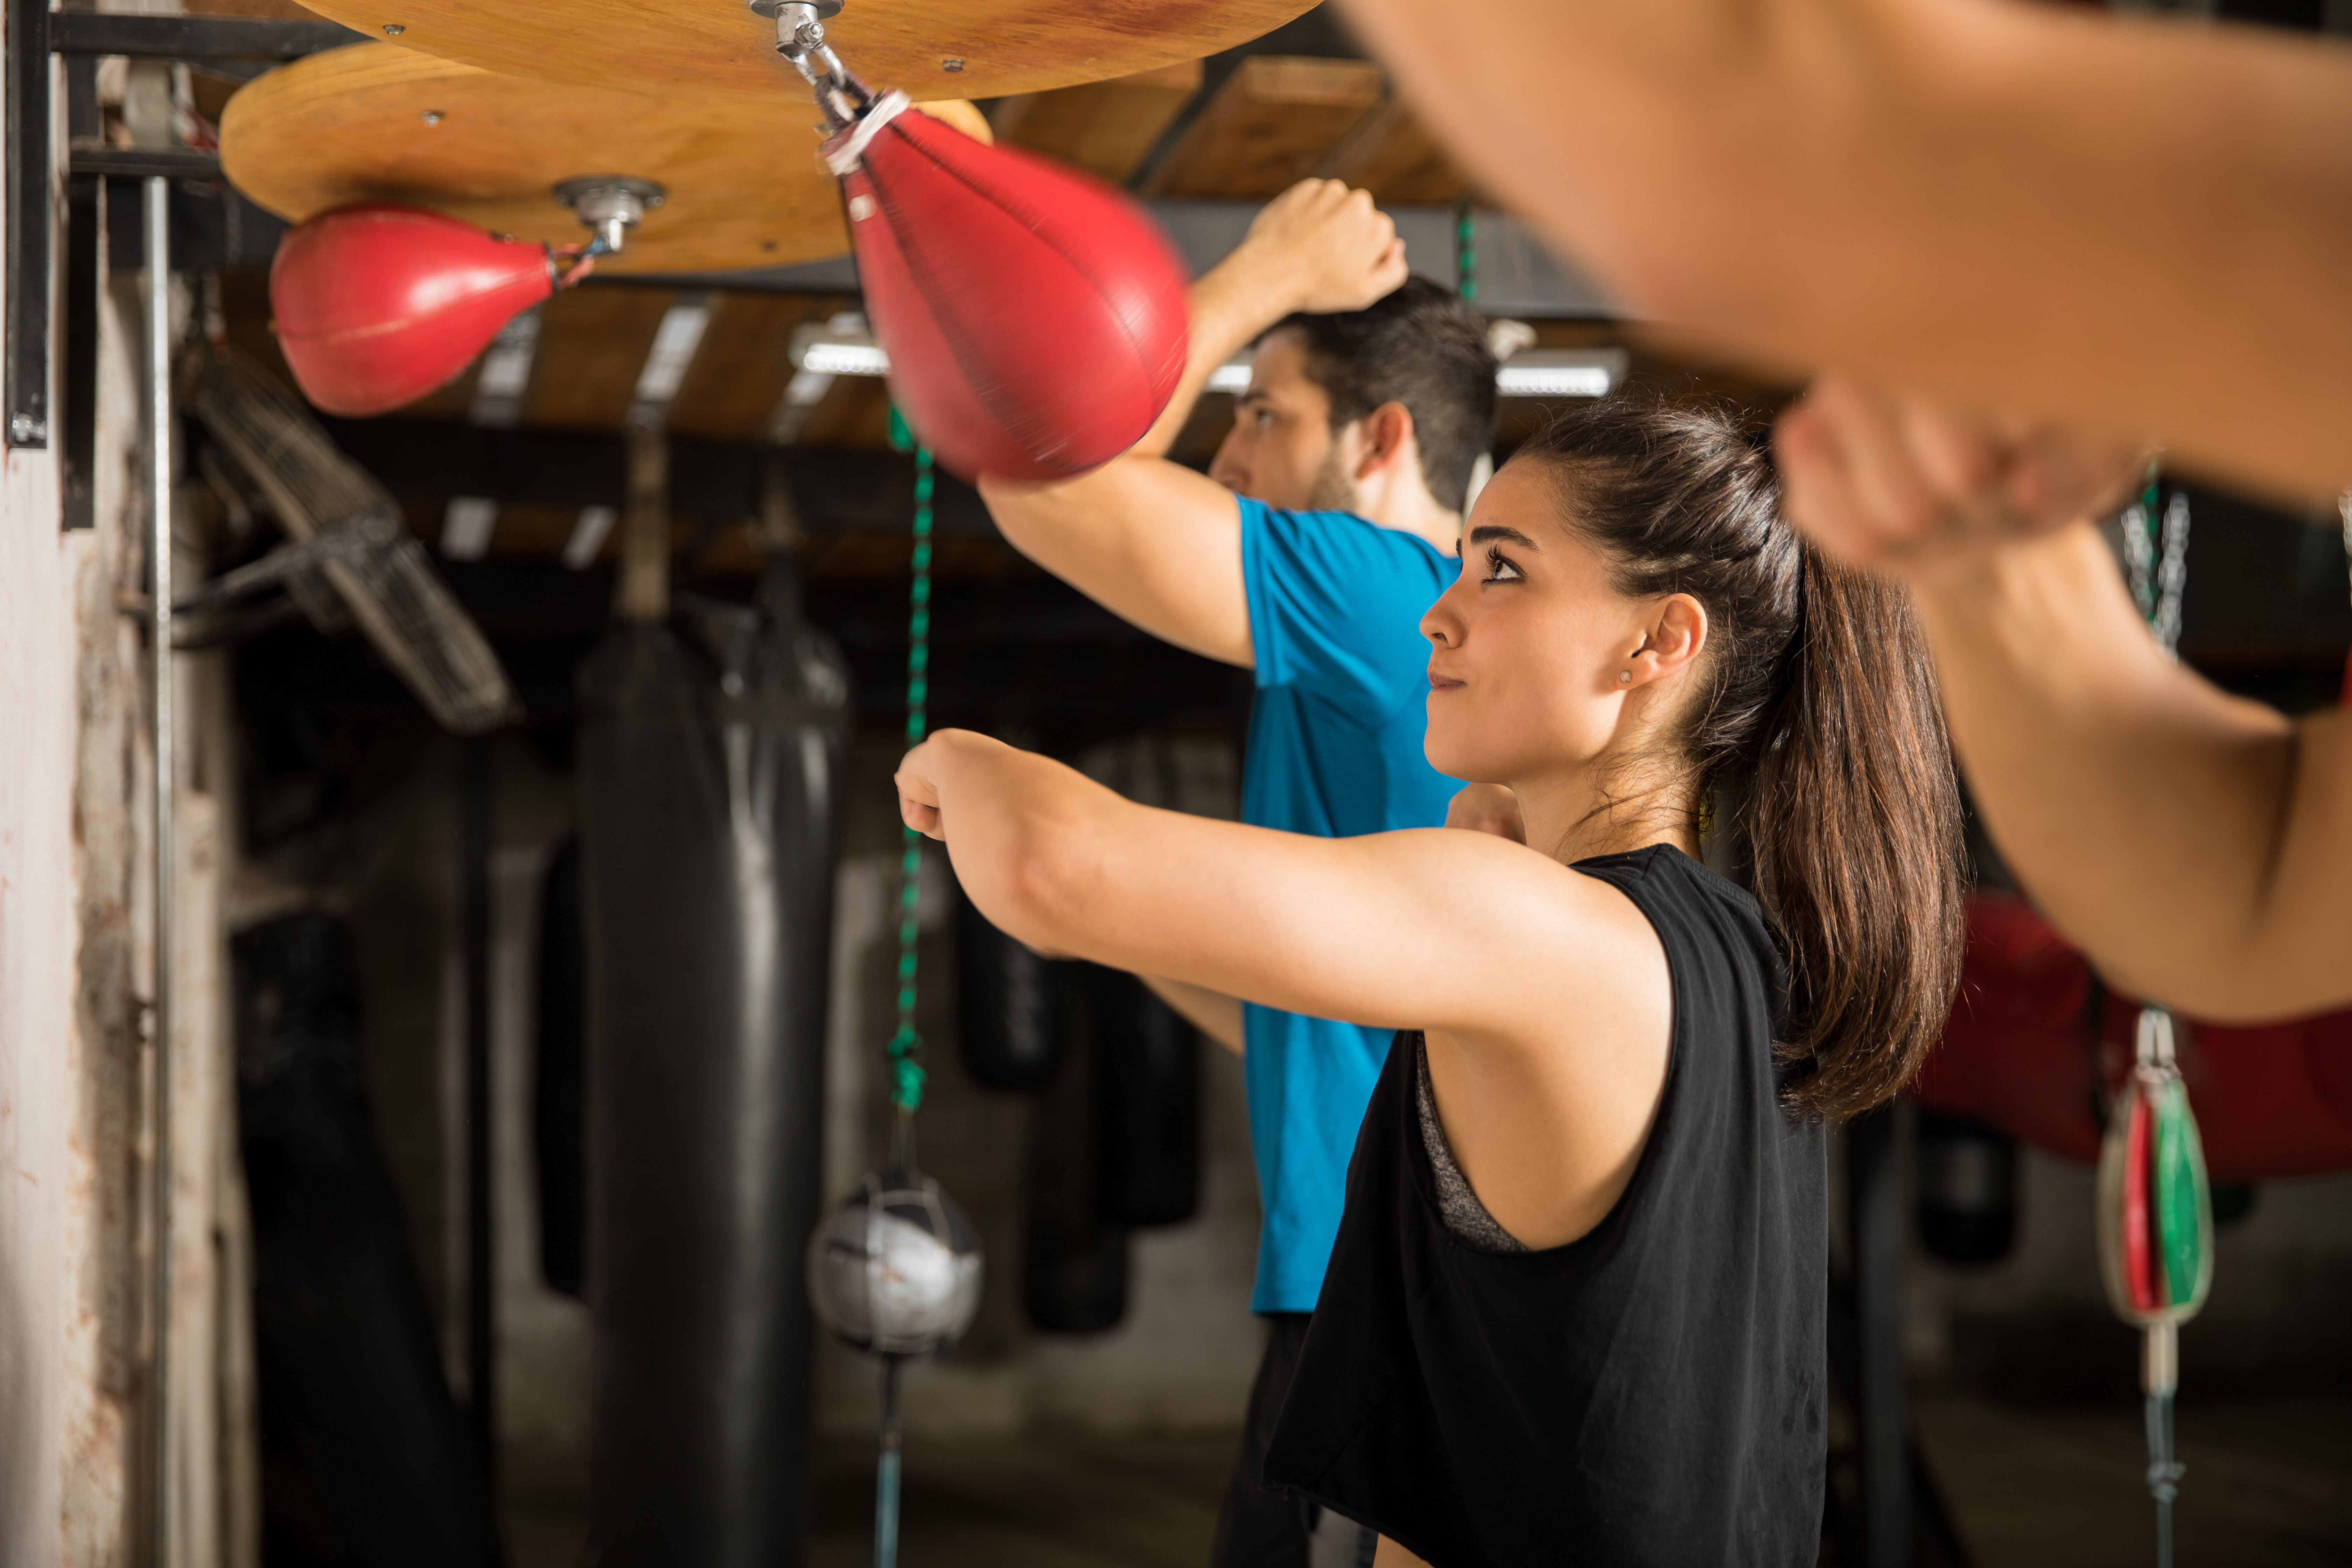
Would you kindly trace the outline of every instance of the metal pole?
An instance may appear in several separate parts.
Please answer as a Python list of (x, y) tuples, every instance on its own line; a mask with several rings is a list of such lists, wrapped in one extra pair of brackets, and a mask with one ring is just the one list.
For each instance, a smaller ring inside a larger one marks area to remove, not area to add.
[(158, 177), (144, 181), (150, 431), (150, 530), (152, 750), (153, 960), (152, 1027), (153, 1087), (151, 1415), (152, 1568), (170, 1568), (172, 1537), (170, 1334), (173, 1276), (172, 1040), (173, 1016), (172, 987), (175, 852), (173, 800), (175, 781), (173, 626), (172, 368), (168, 180)]

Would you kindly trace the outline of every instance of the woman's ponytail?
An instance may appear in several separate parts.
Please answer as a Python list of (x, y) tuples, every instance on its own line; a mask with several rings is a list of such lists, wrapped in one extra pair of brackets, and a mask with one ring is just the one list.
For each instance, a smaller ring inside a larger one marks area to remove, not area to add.
[(1802, 552), (1801, 605), (1781, 696), (1761, 725), (1746, 819), (1757, 895), (1783, 945), (1793, 978), (1790, 1038), (1783, 1042), (1790, 1104), (1820, 1116), (1843, 1119), (1889, 1099), (1909, 1080), (1943, 1029), (1958, 980), (1964, 930), (1960, 811), (1933, 665), (1907, 595), (1883, 579), (1836, 565), (1808, 547)]
[(1791, 1108), (1825, 1118), (1849, 1117), (1894, 1096), (1908, 1080), (1945, 1026), (1958, 977), (1964, 933), (1959, 804), (1932, 664), (1907, 597), (1898, 587), (1816, 556), (1781, 519), (1777, 482), (1768, 453), (1739, 424), (1715, 412), (1608, 399), (1566, 413), (1522, 446), (1510, 460), (1545, 463), (1561, 480), (1564, 520), (1608, 557), (1613, 586), (1630, 596), (1688, 593), (1708, 612), (1708, 653), (1699, 686), (1675, 737), (1681, 791), (1690, 803), (1746, 795), (1738, 815), (1757, 896), (1791, 967), (1792, 994), (1781, 1047)]

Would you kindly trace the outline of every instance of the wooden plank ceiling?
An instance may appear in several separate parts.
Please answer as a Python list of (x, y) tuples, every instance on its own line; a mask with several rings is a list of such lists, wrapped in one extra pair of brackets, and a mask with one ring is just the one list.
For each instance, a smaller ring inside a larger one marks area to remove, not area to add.
[[(999, 140), (1060, 159), (1149, 196), (1263, 201), (1310, 174), (1343, 179), (1393, 205), (1445, 205), (1470, 188), (1412, 115), (1392, 97), (1380, 68), (1362, 60), (1250, 54), (1218, 75), (1197, 61), (1097, 83), (1001, 100), (987, 108)], [(877, 448), (887, 442), (887, 391), (877, 379), (840, 376), (802, 406), (788, 406), (793, 331), (856, 307), (853, 298), (592, 284), (541, 306), (527, 384), (502, 418), (527, 426), (617, 432), (628, 418), (656, 337), (675, 307), (698, 304), (709, 313), (663, 418), (677, 435), (740, 443), (771, 440), (782, 429), (801, 446)], [(503, 508), (489, 539), (488, 554), (548, 559), (576, 544), (577, 517), (550, 509)], [(224, 305), (237, 346), (283, 372), (268, 324), (266, 285), (257, 273), (224, 278)], [(459, 422), (482, 416), (478, 365), (394, 417)], [(1203, 461), (1226, 424), (1225, 399), (1214, 398), (1190, 425), (1185, 455)], [(821, 543), (843, 565), (879, 542)], [(197, 5), (252, 12), (257, 0), (195, 0)], [(709, 560), (752, 560), (747, 545), (727, 544)], [(440, 520), (419, 506), (419, 531), (437, 540)], [(884, 552), (902, 570), (903, 546)], [(680, 521), (686, 537), (705, 526)]]

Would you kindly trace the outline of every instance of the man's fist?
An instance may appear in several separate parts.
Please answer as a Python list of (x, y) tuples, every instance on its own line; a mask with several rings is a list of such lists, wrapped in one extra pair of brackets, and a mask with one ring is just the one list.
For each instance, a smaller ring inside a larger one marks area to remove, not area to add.
[(1234, 258), (1251, 268), (1285, 313), (1334, 313), (1364, 309), (1395, 290), (1408, 277), (1402, 241), (1396, 237), (1394, 220), (1375, 206), (1370, 195), (1335, 180), (1307, 179), (1295, 185), (1260, 210)]
[(1526, 840), (1521, 813), (1514, 793), (1505, 786), (1473, 783), (1458, 792), (1450, 802), (1445, 827), (1480, 832), (1524, 844)]

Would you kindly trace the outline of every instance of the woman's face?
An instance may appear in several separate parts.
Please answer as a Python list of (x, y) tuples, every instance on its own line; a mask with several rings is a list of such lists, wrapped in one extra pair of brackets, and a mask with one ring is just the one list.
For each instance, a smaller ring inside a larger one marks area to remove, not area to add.
[(1560, 521), (1563, 488), (1532, 461), (1507, 465), (1482, 491), (1464, 528), (1461, 574), (1420, 623), (1433, 643), (1424, 752), (1437, 771), (1464, 781), (1523, 785), (1587, 767), (1608, 750), (1623, 727), (1629, 701), (1655, 701), (1663, 678), (1678, 672), (1696, 652), (1705, 620), (1675, 629), (1697, 609), (1685, 595), (1633, 600), (1611, 588), (1601, 554)]

